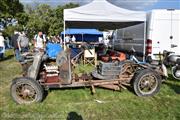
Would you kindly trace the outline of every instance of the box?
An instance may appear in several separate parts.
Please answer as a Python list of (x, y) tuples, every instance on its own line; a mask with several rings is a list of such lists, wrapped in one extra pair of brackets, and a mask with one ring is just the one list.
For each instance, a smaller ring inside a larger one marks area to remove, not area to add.
[(109, 63), (101, 62), (100, 61), (99, 68), (99, 73), (102, 75), (119, 75), (121, 71), (121, 66), (117, 63), (107, 62)]

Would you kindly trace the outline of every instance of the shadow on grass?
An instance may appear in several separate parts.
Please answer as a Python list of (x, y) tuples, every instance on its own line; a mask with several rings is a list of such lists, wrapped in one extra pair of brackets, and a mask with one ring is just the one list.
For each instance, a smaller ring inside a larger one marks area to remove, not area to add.
[(48, 95), (48, 91), (46, 90), (45, 89), (43, 97), (42, 102), (45, 100)]
[(91, 87), (87, 86), (83, 86), (81, 87), (70, 87), (58, 88), (59, 87), (55, 88), (52, 88), (48, 89), (49, 92), (54, 91), (58, 90), (56, 91), (63, 90), (76, 90), (89, 88)]
[(73, 111), (74, 112), (69, 112), (66, 120), (83, 120), (83, 117), (75, 112)]
[(8, 56), (1, 59), (0, 58), (0, 62), (3, 61), (11, 59), (15, 56), (14, 55), (10, 55)]
[(169, 73), (169, 77), (168, 80), (170, 81), (165, 81), (164, 84), (165, 84), (170, 87), (170, 88), (174, 90), (175, 93), (180, 94), (180, 85), (176, 84), (176, 82), (180, 82), (180, 80), (178, 80), (174, 79), (172, 75), (170, 74)]

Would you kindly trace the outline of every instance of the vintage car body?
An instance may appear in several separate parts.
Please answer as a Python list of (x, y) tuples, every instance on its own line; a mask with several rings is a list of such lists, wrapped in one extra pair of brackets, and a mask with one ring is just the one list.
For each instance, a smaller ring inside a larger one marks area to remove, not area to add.
[(83, 77), (76, 77), (73, 72), (71, 67), (70, 58), (70, 52), (66, 51), (67, 52), (61, 51), (55, 60), (49, 59), (44, 52), (40, 52), (35, 55), (32, 63), (29, 67), (27, 73), (24, 77), (16, 78), (12, 81), (11, 88), (11, 95), (14, 101), (19, 104), (28, 104), (34, 102), (38, 102), (43, 101), (44, 91), (53, 88), (59, 88), (78, 87), (82, 87), (86, 86), (91, 88), (93, 94), (95, 91), (95, 87), (101, 87), (115, 90), (119, 90), (125, 86), (132, 86), (135, 92), (139, 96), (151, 96), (155, 94), (159, 91), (162, 80), (166, 77), (164, 72), (161, 66), (154, 66), (147, 64), (140, 64), (133, 61), (127, 60), (119, 62), (118, 61), (105, 63), (101, 62), (92, 73)]

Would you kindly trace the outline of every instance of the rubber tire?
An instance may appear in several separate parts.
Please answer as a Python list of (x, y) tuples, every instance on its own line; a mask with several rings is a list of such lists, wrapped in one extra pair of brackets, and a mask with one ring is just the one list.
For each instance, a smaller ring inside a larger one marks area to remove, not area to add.
[(171, 68), (171, 73), (173, 77), (177, 80), (180, 80), (180, 77), (177, 77), (175, 74), (175, 73), (178, 68), (178, 66), (175, 66)]
[[(133, 85), (134, 91), (136, 95), (141, 97), (152, 96), (159, 92), (160, 91), (161, 81), (162, 83), (161, 78), (159, 75), (152, 71), (148, 69), (144, 69), (139, 71), (135, 74), (133, 82)], [(141, 80), (144, 76), (149, 75), (149, 74), (153, 75), (156, 79), (157, 80), (157, 84), (155, 89), (150, 93), (146, 94), (142, 93), (138, 88), (138, 85)]]
[[(13, 80), (10, 88), (10, 93), (12, 98), (16, 103), (21, 104), (28, 104), (36, 102), (41, 102), (43, 100), (44, 96), (44, 90), (42, 86), (36, 81), (30, 78), (24, 77), (20, 77), (22, 78), (17, 78)], [(29, 102), (22, 100), (19, 98), (18, 97), (16, 94), (16, 88), (18, 84), (27, 84), (33, 87), (36, 92), (37, 96), (36, 97), (34, 100)]]

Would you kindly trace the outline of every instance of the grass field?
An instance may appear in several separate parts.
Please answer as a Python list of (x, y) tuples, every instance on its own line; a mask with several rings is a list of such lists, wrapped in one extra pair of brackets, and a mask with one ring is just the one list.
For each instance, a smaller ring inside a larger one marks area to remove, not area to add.
[(25, 119), (43, 120), (45, 119), (52, 120), (56, 119), (61, 120), (120, 120), (140, 120), (180, 120), (180, 81), (176, 81), (171, 77), (164, 83), (162, 84), (160, 92), (156, 96), (143, 98), (144, 97), (138, 97), (134, 94), (132, 90), (123, 90), (120, 92), (102, 89), (98, 88), (95, 95), (91, 95), (90, 89), (88, 88), (71, 89), (55, 90), (50, 90), (47, 96), (42, 103), (37, 103), (29, 105), (18, 105), (12, 101), (9, 90), (10, 88), (11, 80), (16, 77), (21, 76), (21, 68), (12, 55), (12, 51), (8, 51), (6, 54), (6, 60), (0, 61), (0, 120), (12, 119), (17, 120), (27, 120)]

